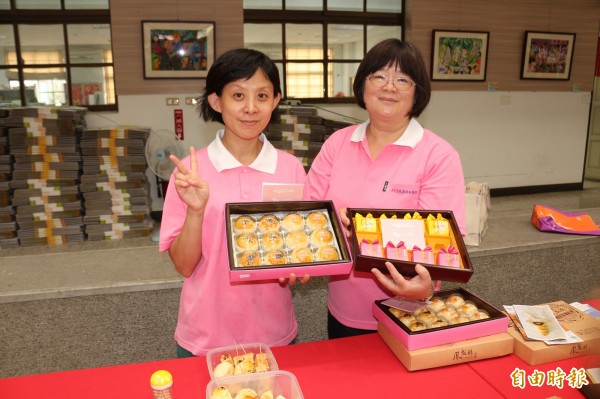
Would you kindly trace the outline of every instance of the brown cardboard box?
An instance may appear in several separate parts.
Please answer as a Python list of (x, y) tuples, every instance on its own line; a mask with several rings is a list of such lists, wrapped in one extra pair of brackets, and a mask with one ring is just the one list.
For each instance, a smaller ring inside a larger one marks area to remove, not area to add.
[(514, 354), (529, 364), (534, 365), (576, 357), (600, 353), (600, 321), (569, 305), (563, 301), (548, 303), (548, 304), (562, 326), (571, 331), (581, 338), (584, 342), (562, 345), (547, 345), (543, 342), (537, 341), (526, 341), (520, 333), (515, 328), (512, 323), (507, 332), (514, 337), (515, 343)]
[(379, 323), (378, 326), (378, 332), (382, 338), (406, 368), (410, 371), (433, 368), (437, 367), (457, 364), (511, 354), (513, 350), (514, 339), (507, 333), (503, 333), (432, 347), (410, 351), (406, 349), (394, 335), (386, 327)]

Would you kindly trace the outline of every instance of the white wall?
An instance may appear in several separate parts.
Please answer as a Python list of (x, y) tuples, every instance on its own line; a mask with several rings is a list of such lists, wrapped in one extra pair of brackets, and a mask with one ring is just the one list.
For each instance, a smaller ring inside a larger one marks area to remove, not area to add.
[[(429, 106), (420, 118), (422, 125), (443, 137), (453, 144), (461, 155), (466, 180), (488, 181), (491, 188), (505, 188), (574, 183), (581, 183), (583, 175), (591, 92), (461, 92), (439, 91), (433, 93)], [(119, 113), (88, 113), (87, 122), (89, 128), (123, 125), (147, 126), (153, 129), (165, 129), (174, 130), (174, 109), (182, 109), (184, 117), (184, 146), (202, 147), (211, 142), (221, 125), (216, 123), (206, 123), (201, 120), (194, 105), (185, 105), (185, 95), (167, 95), (119, 96)], [(367, 119), (367, 112), (354, 105), (318, 105), (337, 113), (361, 120)], [(179, 98), (180, 106), (169, 106), (165, 105), (167, 96)], [(339, 115), (319, 110), (320, 115), (326, 118), (344, 120)]]

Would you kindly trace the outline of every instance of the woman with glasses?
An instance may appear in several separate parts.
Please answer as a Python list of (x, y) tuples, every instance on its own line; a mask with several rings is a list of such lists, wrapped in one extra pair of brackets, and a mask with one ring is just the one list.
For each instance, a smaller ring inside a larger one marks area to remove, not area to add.
[[(367, 53), (358, 68), (353, 86), (358, 105), (368, 111), (369, 118), (366, 122), (339, 130), (326, 141), (311, 166), (305, 187), (305, 200), (331, 199), (340, 211), (343, 223), (349, 225), (350, 221), (345, 213), (346, 208), (452, 210), (461, 231), (465, 232), (464, 180), (459, 154), (448, 142), (420, 125), (417, 119), (429, 103), (431, 91), (426, 67), (419, 49), (412, 44), (395, 39), (388, 39), (377, 44)], [(328, 331), (330, 339), (372, 332), (378, 328), (371, 309), (373, 301), (396, 295), (417, 299), (429, 298), (433, 293), (433, 284), (427, 270), (419, 264), (415, 268), (417, 275), (411, 279), (404, 279), (389, 262), (385, 264), (391, 274), (385, 275), (374, 268), (371, 273), (353, 271), (349, 276), (331, 277), (329, 281), (328, 308)]]

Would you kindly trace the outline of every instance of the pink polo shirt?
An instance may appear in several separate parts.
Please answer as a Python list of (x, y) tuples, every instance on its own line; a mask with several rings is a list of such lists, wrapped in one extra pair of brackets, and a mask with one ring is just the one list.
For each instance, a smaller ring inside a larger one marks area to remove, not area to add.
[[(369, 122), (345, 128), (334, 133), (324, 144), (319, 154), (311, 166), (304, 192), (305, 198), (309, 200), (331, 199), (337, 208), (413, 209), (452, 210), (461, 232), (465, 233), (464, 178), (459, 154), (450, 144), (432, 132), (425, 129), (413, 118), (404, 133), (398, 141), (385, 147), (375, 160), (371, 159), (365, 132)], [(350, 327), (375, 331), (377, 325), (371, 311), (373, 300), (387, 298), (392, 295), (381, 288), (370, 272), (353, 272), (350, 276), (330, 277), (328, 296), (328, 308), (337, 320)]]
[[(253, 202), (262, 201), (262, 183), (287, 183), (304, 184), (305, 172), (299, 160), (292, 155), (275, 149), (262, 134), (263, 147), (257, 159), (250, 166), (243, 166), (226, 150), (221, 141), (224, 130), (220, 130), (212, 143), (197, 152), (199, 176), (208, 182), (210, 194), (203, 221), (202, 256), (192, 275), (183, 282), (175, 339), (179, 345), (197, 355), (204, 355), (212, 348), (243, 343), (261, 342), (272, 346), (285, 345), (292, 341), (298, 333), (290, 289), (274, 281), (239, 283), (230, 283), (225, 221), (225, 204), (235, 202)], [(176, 193), (173, 175), (170, 180), (163, 209), (159, 249), (167, 252), (172, 242), (180, 232), (186, 215), (186, 205)], [(189, 156), (182, 161), (189, 167)]]

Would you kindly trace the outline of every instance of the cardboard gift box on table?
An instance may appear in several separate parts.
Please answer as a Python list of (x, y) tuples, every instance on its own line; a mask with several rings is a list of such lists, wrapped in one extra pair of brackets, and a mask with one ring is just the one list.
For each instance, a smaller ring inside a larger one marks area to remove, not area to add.
[[(368, 209), (348, 208), (348, 215), (351, 221), (350, 229), (352, 236), (350, 243), (355, 270), (369, 272), (372, 268), (376, 268), (387, 274), (388, 272), (384, 262), (389, 261), (403, 276), (412, 277), (416, 275), (414, 268), (419, 263), (428, 269), (432, 279), (464, 283), (468, 282), (474, 271), (471, 261), (460, 231), (452, 212), (441, 210), (414, 210)], [(397, 255), (399, 247), (407, 248), (409, 260)], [(372, 245), (382, 245), (382, 256), (372, 256), (378, 252), (373, 250)], [(456, 258), (451, 263), (443, 258), (450, 250)], [(366, 252), (367, 244), (371, 246)], [(420, 218), (414, 218), (416, 213)]]
[(226, 227), (230, 274), (230, 281), (270, 280), (289, 277), (290, 273), (295, 273), (298, 278), (306, 274), (314, 276), (349, 274), (352, 268), (352, 259), (337, 212), (332, 201), (278, 201), (280, 202), (226, 203)]
[(511, 335), (506, 332), (452, 343), (415, 350), (410, 350), (406, 349), (393, 333), (379, 322), (378, 327), (378, 333), (396, 356), (409, 371), (413, 371), (457, 364), (506, 355), (513, 353), (513, 345), (514, 341)]
[(530, 365), (535, 365), (587, 355), (600, 354), (600, 321), (589, 315), (569, 305), (563, 301), (552, 302), (547, 304), (550, 308), (563, 328), (572, 332), (584, 341), (583, 342), (555, 345), (548, 345), (540, 341), (526, 340), (512, 323), (507, 332), (514, 338), (515, 343), (514, 354)]
[[(509, 320), (505, 314), (469, 291), (461, 288), (438, 292), (424, 308), (411, 313), (400, 311), (389, 306), (393, 302), (386, 300), (375, 301), (373, 305), (373, 315), (378, 321), (378, 333), (406, 368), (411, 371), (461, 363), (505, 355), (513, 352), (513, 339), (507, 332)], [(427, 319), (419, 313), (423, 310), (429, 311), (437, 321), (418, 331), (413, 331), (415, 324), (409, 320), (410, 316), (416, 317), (416, 322)], [(449, 303), (456, 303), (456, 316), (451, 317), (451, 324), (441, 323), (439, 327), (434, 327), (437, 322), (446, 320), (442, 314), (452, 307)], [(452, 297), (459, 295), (464, 302), (459, 303), (453, 302)], [(463, 319), (454, 318), (462, 315)], [(439, 299), (443, 302), (436, 303)], [(467, 317), (467, 312), (472, 315)], [(461, 307), (463, 303), (468, 305)]]
[[(508, 316), (466, 289), (459, 288), (437, 292), (431, 303), (437, 298), (446, 303), (451, 296), (460, 295), (465, 303), (469, 303), (477, 307), (477, 312), (482, 311), (487, 314), (487, 318), (466, 317), (462, 319), (454, 321), (454, 316), (450, 319), (459, 324), (449, 324), (445, 326), (423, 329), (419, 331), (413, 331), (396, 316), (393, 308), (385, 304), (386, 300), (378, 300), (373, 303), (373, 314), (380, 324), (390, 331), (407, 350), (415, 350), (435, 346), (507, 332), (509, 321)], [(436, 320), (447, 320), (445, 315), (441, 315), (442, 310), (438, 312), (431, 310), (430, 312)], [(421, 316), (417, 315), (415, 319), (419, 322)], [(449, 309), (453, 306), (447, 305), (443, 307)], [(457, 309), (457, 316), (461, 314)], [(425, 308), (431, 309), (431, 306)]]

